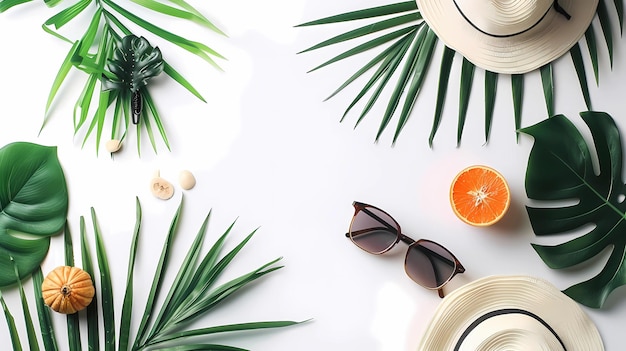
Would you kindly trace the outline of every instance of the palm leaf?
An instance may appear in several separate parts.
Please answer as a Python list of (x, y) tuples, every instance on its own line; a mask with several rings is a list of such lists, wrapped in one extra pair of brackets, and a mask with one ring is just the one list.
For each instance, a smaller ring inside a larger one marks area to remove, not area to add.
[[(375, 58), (365, 67), (354, 75), (335, 92), (331, 97), (350, 83), (350, 81), (355, 79), (367, 70), (379, 63), (380, 64), (375, 72), (357, 96), (348, 107), (345, 111), (341, 119), (342, 122), (348, 113), (366, 94), (383, 75), (394, 60), (395, 57), (403, 55), (400, 53), (406, 49), (407, 41), (411, 39), (407, 37), (403, 38), (395, 43)], [(356, 124), (360, 123), (360, 119)]]
[(589, 54), (594, 72), (594, 76), (597, 84), (599, 84), (599, 68), (598, 55), (597, 42), (593, 26), (590, 26), (585, 33), (585, 37)]
[(554, 109), (554, 85), (552, 64), (547, 64), (540, 68), (540, 72), (541, 76), (544, 95), (546, 106), (547, 111), (549, 116), (553, 116), (555, 114)]
[(133, 345), (133, 349), (137, 349), (141, 344), (145, 343), (149, 326), (153, 316), (153, 312), (156, 312), (154, 304), (163, 283), (161, 278), (164, 276), (164, 270), (168, 263), (171, 243), (176, 233), (176, 229), (182, 208), (182, 202), (181, 202), (171, 222), (169, 230), (165, 240), (153, 279), (152, 283), (141, 322)]
[[(426, 38), (427, 30), (420, 30), (411, 44), (411, 49), (408, 53), (404, 62), (404, 66), (400, 73), (395, 87), (390, 98), (383, 116), (381, 124), (377, 133), (376, 140), (378, 140), (382, 133), (386, 128), (390, 121), (396, 109), (400, 102), (400, 99), (407, 85), (413, 70), (414, 70), (416, 60), (419, 51)], [(401, 129), (401, 125), (398, 125), (398, 129)], [(389, 71), (391, 77), (392, 70)]]
[[(164, 299), (160, 298), (166, 272), (170, 264), (170, 256), (177, 230), (182, 207), (182, 200), (171, 222), (155, 272), (142, 319), (136, 333), (132, 347), (130, 347), (130, 332), (132, 324), (134, 266), (138, 247), (142, 216), (140, 202), (136, 199), (136, 222), (130, 249), (126, 291), (121, 315), (118, 351), (159, 349), (166, 350), (242, 350), (235, 347), (210, 343), (204, 344), (191, 344), (188, 339), (196, 337), (209, 337), (216, 334), (287, 327), (302, 323), (293, 321), (264, 321), (222, 325), (185, 330), (186, 326), (254, 281), (283, 267), (276, 265), (280, 258), (271, 261), (245, 274), (218, 284), (222, 275), (256, 232), (251, 233), (225, 255), (219, 255), (234, 224), (234, 221), (202, 257), (201, 250), (207, 230), (210, 213), (206, 217), (188, 251)], [(87, 344), (90, 350), (99, 350), (97, 310), (101, 310), (104, 323), (105, 350), (115, 350), (113, 293), (107, 255), (95, 212), (92, 207), (91, 212), (100, 280), (102, 285), (100, 307), (94, 298), (87, 311), (87, 318), (89, 337)], [(87, 272), (94, 276), (86, 235), (85, 219), (81, 216), (80, 221), (83, 264)], [(16, 336), (12, 343), (14, 350), (22, 350), (13, 318), (0, 293), (0, 298), (12, 335)], [(68, 336), (70, 340), (70, 350), (81, 350), (80, 325), (73, 326), (68, 324)], [(66, 225), (65, 232), (66, 265), (74, 265), (73, 246), (70, 231)], [(39, 313), (44, 341), (54, 335), (53, 326)], [(38, 306), (44, 307), (42, 299), (38, 299)], [(42, 279), (39, 269), (36, 283)], [(49, 349), (47, 345), (45, 350), (57, 350), (54, 346)], [(156, 305), (157, 300), (162, 302), (160, 307)], [(92, 308), (96, 315), (89, 314)]]
[(511, 76), (512, 89), (514, 112), (515, 126), (515, 130), (521, 129), (521, 120), (523, 103), (524, 81), (524, 75), (519, 74), (515, 74)]
[(458, 118), (457, 141), (457, 146), (460, 145), (462, 134), (464, 127), (469, 103), (469, 99), (471, 92), (475, 70), (475, 66), (471, 62), (464, 58), (462, 64), (461, 77), (459, 99), (459, 113)]
[(30, 351), (40, 351), (39, 347), (32, 318), (27, 300), (16, 264), (14, 262), (13, 268), (17, 282), (17, 285), (23, 312), (27, 335)]
[[(109, 0), (94, 1), (90, 0), (78, 0), (67, 6), (45, 21), (42, 27), (46, 32), (73, 45), (60, 67), (50, 90), (46, 104), (44, 118), (40, 132), (46, 125), (52, 105), (59, 94), (61, 88), (71, 69), (75, 68), (87, 74), (88, 78), (74, 107), (74, 133), (86, 125), (86, 134), (82, 144), (83, 147), (91, 135), (95, 133), (97, 153), (100, 145), (107, 110), (118, 96), (123, 102), (127, 100), (125, 94), (116, 94), (96, 93), (96, 80), (104, 77), (104, 89), (110, 89), (123, 83), (109, 81), (117, 76), (104, 70), (104, 66), (114, 53), (112, 41), (121, 39), (121, 33), (127, 36), (133, 33), (119, 19), (125, 20), (188, 51), (201, 58), (216, 68), (221, 69), (215, 60), (225, 58), (206, 44), (184, 38), (142, 18), (139, 14), (129, 11), (115, 1)], [(226, 35), (206, 17), (184, 0), (169, 0), (167, 4), (157, 0), (130, 0), (145, 9), (158, 14), (177, 18), (197, 24), (221, 35)], [(69, 39), (56, 31), (74, 21), (79, 21), (80, 15), (92, 16), (82, 37), (78, 40)], [(161, 61), (158, 70), (163, 70), (174, 80), (202, 101), (207, 102), (198, 91), (177, 71), (165, 62)], [(163, 138), (168, 150), (170, 149), (160, 117), (156, 111), (156, 105), (149, 102), (150, 108), (149, 115), (153, 117), (156, 127)], [(123, 110), (117, 104), (113, 114), (113, 138), (116, 138)], [(27, 2), (23, 0), (0, 0), (0, 13), (14, 6)], [(154, 133), (150, 125), (146, 124), (146, 128), (151, 144), (156, 151)], [(95, 99), (98, 105), (90, 123), (86, 123)], [(49, 8), (59, 4), (64, 0), (43, 0)], [(148, 72), (153, 76), (153, 70), (143, 68), (140, 73)], [(140, 77), (136, 74), (132, 77), (144, 82), (146, 77)], [(95, 54), (89, 52), (92, 47), (98, 48)], [(138, 88), (133, 83), (133, 90)], [(124, 128), (123, 135), (128, 131)], [(138, 134), (138, 146), (140, 138)]]
[(134, 269), (141, 225), (142, 212), (138, 197), (136, 199), (136, 218), (135, 227), (130, 249), (126, 283), (126, 288), (122, 308), (119, 333), (119, 338), (118, 351), (127, 351), (130, 345), (130, 335), (132, 312), (134, 293)]
[(115, 333), (115, 323), (114, 310), (113, 291), (111, 275), (108, 262), (108, 258), (97, 220), (95, 211), (92, 207), (91, 214), (96, 246), (96, 255), (100, 274), (101, 294), (102, 302), (101, 302), (104, 332), (105, 351), (115, 351), (116, 338)]
[(1, 1), (0, 2), (0, 13), (4, 12), (13, 7), (14, 6), (18, 5), (32, 1), (33, 0), (3, 0)]
[(393, 141), (395, 143), (406, 123), (414, 107), (417, 97), (425, 79), (426, 74), (432, 58), (437, 40), (437, 37), (433, 31), (428, 28), (424, 28), (423, 31), (427, 32), (424, 41), (420, 46), (417, 59), (412, 69), (413, 73), (413, 76), (406, 95), (404, 105), (399, 118)]
[(404, 2), (389, 5), (385, 5), (356, 11), (353, 11), (312, 21), (297, 25), (297, 27), (317, 25), (351, 21), (396, 14), (405, 12), (418, 10), (417, 6), (415, 1), (408, 1)]
[[(73, 314), (67, 314), (66, 319), (68, 344), (70, 351), (78, 351), (82, 350), (80, 338), (80, 332), (79, 317), (77, 313)], [(68, 225), (66, 221), (64, 236), (64, 241), (65, 263), (66, 266), (74, 266), (74, 260), (73, 243), (71, 233)]]
[(490, 136), (492, 123), (494, 114), (497, 88), (498, 74), (494, 72), (489, 71), (485, 71), (485, 78), (484, 76), (485, 84), (485, 125), (485, 142), (488, 142)]
[(7, 305), (0, 289), (0, 303), (2, 307), (8, 327), (12, 345), (14, 351), (22, 351), (22, 348), (14, 317), (9, 310)]
[(611, 68), (613, 65), (613, 51), (614, 53), (613, 44), (612, 25), (608, 9), (604, 1), (599, 1), (597, 11), (597, 13), (607, 47), (609, 56), (610, 64)]
[(258, 322), (234, 324), (191, 330), (174, 333), (165, 337), (161, 341), (163, 342), (201, 336), (205, 336), (220, 333), (243, 331), (251, 330), (280, 328), (292, 326), (298, 324), (298, 322), (290, 321), (277, 321), (273, 322)]
[[(98, 299), (97, 294), (93, 296), (92, 301), (86, 309), (88, 340), (87, 344), (90, 350), (99, 350), (100, 346), (99, 333), (100, 331), (99, 322)], [(85, 222), (84, 217), (80, 216), (80, 223), (81, 253), (82, 258), (83, 270), (89, 274), (92, 278), (92, 282), (95, 290), (97, 287), (95, 278), (96, 274), (93, 264), (92, 257), (88, 242)]]
[(435, 135), (439, 127), (441, 120), (445, 103), (451, 70), (454, 58), (456, 52), (448, 47), (444, 45), (444, 51), (442, 55), (439, 78), (438, 90), (436, 102), (436, 108), (430, 135), (429, 140), (429, 146), (432, 146)]
[[(419, 89), (416, 84), (410, 88), (405, 73), (416, 67), (416, 62), (406, 62), (401, 66), (396, 57), (406, 55), (406, 60), (418, 60), (428, 55), (421, 55), (421, 49), (430, 54), (434, 49), (427, 46), (420, 48), (416, 54), (412, 51), (407, 54), (406, 45), (407, 37), (421, 26), (428, 29), (414, 1), (408, 1), (347, 12), (299, 24), (297, 27), (305, 27), (336, 24), (342, 22), (370, 21), (370, 26), (361, 24), (355, 29), (346, 31), (310, 46), (299, 53), (312, 51), (331, 46), (347, 45), (357, 39), (366, 39), (379, 32), (383, 34), (351, 47), (310, 70), (311, 72), (336, 62), (383, 46), (382, 51), (353, 74), (328, 97), (333, 97), (339, 92), (378, 65), (378, 69), (372, 73), (370, 78), (349, 104), (342, 117), (342, 121), (357, 102), (373, 89), (372, 96), (366, 104), (357, 121), (356, 126), (369, 113), (383, 90), (388, 86), (394, 86), (387, 103), (387, 109), (380, 114), (381, 122), (375, 137), (378, 141), (400, 102), (400, 92), (416, 93), (404, 101), (404, 107), (399, 114), (399, 119), (392, 143), (396, 142), (408, 119), (419, 95)], [(444, 47), (439, 74), (437, 99), (429, 141), (431, 147), (442, 118), (453, 58), (452, 50)], [(597, 12), (612, 66), (614, 49), (610, 6), (615, 8), (621, 31), (623, 27), (624, 15), (622, 0), (601, 0)], [(495, 92), (499, 76), (491, 72), (485, 72), (485, 139), (489, 139), (495, 103)], [(542, 82), (546, 107), (550, 116), (554, 114), (554, 77), (553, 66), (541, 68)], [(590, 110), (591, 104), (589, 91), (584, 73), (584, 65), (580, 48), (576, 45), (571, 51), (585, 102)], [(514, 99), (513, 113), (517, 130), (521, 125), (523, 98), (520, 87), (523, 77), (513, 77), (512, 92)], [(585, 35), (596, 79), (599, 83), (599, 68), (597, 48), (593, 26), (590, 26)], [(457, 144), (464, 127), (465, 119), (463, 110), (468, 101), (471, 89), (460, 87), (465, 93), (459, 98), (461, 107), (457, 130)], [(430, 62), (419, 68), (422, 75), (426, 74), (430, 66)], [(398, 79), (394, 82), (390, 81), (392, 76)], [(462, 79), (460, 85), (468, 83)]]
[(32, 275), (34, 288), (33, 288), (41, 333), (44, 349), (47, 351), (55, 351), (59, 350), (54, 332), (54, 327), (52, 323), (52, 319), (50, 315), (50, 311), (43, 299), (41, 287), (44, 279), (41, 267), (40, 267), (34, 271)]
[(190, 21), (205, 27), (217, 33), (224, 35), (224, 33), (203, 15), (183, 1), (179, 1), (179, 5), (185, 5), (182, 10), (178, 8), (167, 5), (154, 0), (131, 0), (131, 1), (151, 10), (162, 14)]
[(585, 66), (581, 51), (579, 44), (575, 44), (570, 50), (570, 54), (576, 70), (580, 86), (583, 96), (585, 102), (588, 110), (592, 110), (590, 94), (588, 84)]

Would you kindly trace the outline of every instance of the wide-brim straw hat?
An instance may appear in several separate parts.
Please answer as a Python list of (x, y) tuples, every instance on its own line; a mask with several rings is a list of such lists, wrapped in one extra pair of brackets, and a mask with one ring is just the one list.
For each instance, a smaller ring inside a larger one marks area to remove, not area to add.
[(476, 351), (496, 350), (569, 351), (578, 351), (587, 350), (600, 351), (604, 350), (603, 342), (597, 328), (577, 303), (545, 280), (527, 276), (490, 276), (468, 284), (454, 291), (443, 299), (424, 335), (418, 350), (423, 351), (443, 350)]
[(555, 60), (570, 50), (581, 38), (590, 25), (596, 13), (599, 0), (416, 0), (419, 9), (425, 21), (445, 44), (461, 54), (478, 67), (497, 73), (522, 74), (541, 67)]

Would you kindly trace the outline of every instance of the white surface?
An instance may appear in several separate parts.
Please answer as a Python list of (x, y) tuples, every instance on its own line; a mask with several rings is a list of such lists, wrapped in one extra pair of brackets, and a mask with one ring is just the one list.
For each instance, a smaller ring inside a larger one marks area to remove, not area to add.
[[(515, 139), (509, 78), (501, 76), (491, 141), (483, 144), (482, 70), (477, 70), (467, 123), (460, 148), (456, 146), (457, 93), (459, 66), (456, 58), (444, 119), (432, 149), (427, 144), (433, 115), (440, 52), (435, 53), (434, 63), (414, 111), (397, 144), (392, 148), (393, 124), (377, 144), (373, 142), (380, 120), (379, 107), (354, 130), (355, 113), (339, 124), (339, 118), (355, 94), (354, 87), (328, 101), (322, 102), (365, 58), (340, 63), (309, 74), (305, 72), (341, 51), (336, 47), (296, 56), (297, 52), (347, 28), (343, 25), (294, 29), (295, 24), (342, 12), (390, 2), (382, 0), (350, 1), (277, 0), (261, 2), (248, 1), (192, 2), (229, 34), (227, 39), (175, 20), (155, 22), (210, 45), (229, 59), (219, 62), (225, 71), (220, 73), (190, 53), (151, 39), (208, 100), (202, 104), (172, 81), (164, 78), (152, 90), (170, 136), (172, 153), (161, 146), (157, 156), (145, 145), (140, 159), (133, 144), (111, 159), (103, 152), (96, 156), (92, 138), (81, 150), (82, 136), (73, 137), (71, 112), (83, 82), (81, 73), (71, 73), (44, 131), (38, 135), (49, 88), (69, 46), (43, 32), (39, 25), (56, 12), (35, 1), (0, 14), (2, 54), (0, 60), (1, 143), (28, 141), (57, 146), (70, 191), (70, 225), (76, 238), (80, 215), (89, 219), (89, 207), (96, 208), (112, 266), (116, 305), (121, 305), (130, 237), (134, 223), (135, 195), (140, 199), (144, 212), (144, 227), (136, 274), (137, 317), (165, 234), (183, 192), (179, 187), (173, 199), (166, 202), (153, 198), (146, 187), (155, 169), (176, 185), (179, 171), (189, 168), (197, 177), (198, 185), (184, 194), (184, 209), (174, 260), (180, 260), (207, 212), (213, 209), (207, 242), (211, 243), (237, 217), (236, 227), (228, 243), (230, 247), (260, 225), (259, 231), (226, 274), (232, 277), (282, 255), (284, 267), (208, 315), (197, 325), (280, 319), (313, 320), (297, 327), (267, 332), (222, 336), (219, 341), (256, 350), (414, 350), (439, 301), (437, 294), (415, 285), (402, 270), (404, 247), (400, 246), (385, 257), (368, 256), (343, 237), (352, 215), (351, 201), (358, 200), (379, 206), (394, 216), (409, 235), (436, 240), (454, 252), (468, 270), (453, 280), (447, 290), (490, 274), (529, 274), (544, 278), (563, 289), (600, 271), (607, 252), (594, 264), (562, 272), (549, 269), (532, 250), (530, 242), (561, 242), (564, 237), (537, 239), (531, 230), (525, 210), (524, 172), (532, 140), (526, 136)], [(487, 164), (501, 171), (509, 182), (514, 200), (505, 220), (490, 228), (473, 228), (456, 219), (448, 203), (448, 188), (453, 175), (470, 164)], [(624, 42), (617, 43), (613, 71), (603, 55), (600, 88), (592, 87), (594, 108), (611, 113), (624, 131), (623, 86), (626, 76)], [(608, 350), (621, 350), (626, 309), (625, 289), (614, 291), (603, 310), (584, 309), (597, 325)], [(556, 110), (583, 126), (577, 114), (585, 108), (569, 58), (565, 57), (556, 64), (557, 87)], [(523, 126), (528, 126), (546, 118), (539, 76), (535, 71), (526, 80)], [(44, 272), (63, 263), (62, 240), (56, 237), (44, 265)], [(17, 291), (3, 292), (18, 324), (23, 325)], [(6, 328), (0, 326), (0, 340), (9, 340)], [(28, 297), (33, 296), (30, 280), (26, 285)], [(65, 32), (76, 38), (72, 31), (82, 27), (75, 25)], [(63, 319), (57, 315), (56, 324), (63, 330)]]

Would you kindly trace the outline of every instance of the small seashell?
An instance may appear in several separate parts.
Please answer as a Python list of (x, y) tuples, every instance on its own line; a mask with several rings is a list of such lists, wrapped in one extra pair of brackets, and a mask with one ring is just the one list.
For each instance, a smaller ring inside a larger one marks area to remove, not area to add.
[(194, 176), (191, 172), (187, 170), (184, 170), (180, 172), (179, 179), (179, 183), (181, 187), (185, 190), (189, 190), (193, 188), (196, 184), (196, 180)]
[(114, 153), (120, 150), (122, 145), (121, 141), (116, 139), (111, 139), (105, 143), (105, 147), (108, 152), (110, 153)]
[(163, 178), (160, 177), (160, 171), (156, 171), (154, 176), (150, 183), (150, 189), (153, 195), (158, 198), (164, 200), (168, 200), (173, 196), (174, 192), (174, 188), (172, 184)]

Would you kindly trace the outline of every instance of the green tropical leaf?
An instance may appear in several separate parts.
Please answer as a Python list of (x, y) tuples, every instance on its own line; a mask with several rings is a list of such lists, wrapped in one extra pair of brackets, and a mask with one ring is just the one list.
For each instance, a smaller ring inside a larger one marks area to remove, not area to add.
[(521, 120), (523, 103), (524, 81), (524, 75), (519, 74), (511, 75), (512, 90), (514, 111), (515, 126), (517, 131), (521, 126)]
[(547, 111), (549, 116), (553, 116), (555, 114), (554, 109), (554, 84), (552, 64), (549, 63), (540, 68), (540, 72), (541, 76), (544, 95), (545, 102)]
[[(108, 108), (118, 99), (123, 102), (131, 101), (134, 105), (133, 122), (138, 123), (137, 117), (143, 114), (141, 108), (145, 103), (149, 108), (146, 115), (152, 118), (153, 125), (147, 120), (145, 130), (156, 152), (154, 125), (170, 151), (170, 146), (165, 134), (164, 126), (154, 104), (143, 100), (142, 93), (148, 80), (163, 71), (171, 78), (203, 102), (207, 102), (187, 79), (162, 59), (160, 51), (149, 46), (145, 38), (137, 38), (124, 22), (131, 23), (188, 51), (204, 60), (219, 70), (220, 68), (215, 59), (225, 59), (222, 55), (203, 43), (187, 39), (165, 29), (143, 18), (141, 14), (130, 11), (116, 2), (109, 0), (75, 0), (41, 24), (44, 31), (72, 45), (60, 67), (54, 80), (46, 101), (44, 118), (40, 133), (47, 123), (53, 102), (59, 97), (60, 90), (73, 67), (87, 74), (88, 78), (74, 107), (74, 130), (76, 134), (84, 126), (86, 130), (82, 146), (84, 146), (91, 135), (95, 134), (97, 154), (99, 148)], [(150, 12), (161, 15), (170, 16), (194, 23), (221, 35), (226, 35), (206, 17), (184, 0), (130, 0)], [(70, 39), (56, 31), (71, 22), (81, 21), (86, 16), (91, 16), (86, 29), (81, 38), (77, 40)], [(113, 114), (112, 138), (123, 139), (129, 128), (123, 129), (121, 138), (118, 134), (124, 110), (116, 102)], [(22, 0), (0, 0), (0, 12), (28, 1)], [(96, 93), (96, 83), (101, 78), (103, 91), (118, 91), (109, 93)], [(45, 4), (51, 8), (59, 4), (64, 0), (44, 0)], [(126, 88), (133, 92), (130, 96), (118, 92)], [(114, 50), (116, 40), (126, 45), (119, 45), (118, 50)], [(90, 108), (95, 110), (89, 123), (87, 118), (92, 112)], [(141, 138), (138, 132), (137, 140), (139, 147)], [(108, 71), (104, 68), (108, 61)], [(95, 47), (96, 53), (90, 52)], [(131, 53), (136, 55), (133, 59)]]
[(138, 244), (141, 225), (142, 212), (138, 197), (136, 200), (136, 222), (133, 237), (131, 243), (127, 273), (126, 286), (122, 308), (120, 325), (118, 351), (127, 351), (130, 345), (130, 335), (132, 312), (134, 293), (134, 267)]
[(491, 129), (495, 108), (496, 93), (497, 91), (498, 74), (494, 72), (489, 71), (485, 71), (484, 83), (485, 89), (485, 143), (488, 142), (491, 133)]
[(438, 90), (435, 113), (429, 139), (429, 146), (432, 147), (434, 137), (440, 125), (446, 98), (452, 65), (456, 52), (445, 45), (441, 61), (439, 79)]
[[(80, 324), (79, 315), (75, 313), (66, 315), (66, 323), (68, 346), (71, 351), (78, 351), (82, 350), (81, 339)], [(64, 234), (64, 242), (65, 264), (67, 266), (75, 266), (72, 235), (66, 222)]]
[(96, 247), (96, 256), (98, 264), (98, 269), (100, 273), (101, 297), (101, 303), (103, 320), (104, 338), (104, 347), (105, 351), (115, 351), (116, 340), (115, 329), (114, 302), (112, 280), (108, 261), (108, 257), (100, 231), (95, 211), (92, 207), (91, 215)]
[[(305, 27), (336, 24), (342, 22), (358, 23), (358, 27), (310, 46), (298, 53), (307, 52), (334, 45), (353, 43), (357, 44), (308, 71), (311, 72), (334, 63), (388, 44), (370, 61), (360, 68), (337, 89), (333, 92), (329, 98), (334, 96), (376, 65), (379, 67), (349, 105), (341, 118), (343, 120), (356, 103), (377, 84), (378, 85), (359, 117), (357, 124), (368, 114), (381, 93), (387, 85), (396, 86), (387, 103), (387, 110), (380, 116), (382, 120), (376, 135), (377, 141), (389, 122), (391, 113), (399, 102), (398, 91), (408, 92), (407, 82), (402, 71), (409, 67), (416, 67), (414, 62), (407, 62), (403, 65), (398, 64), (397, 57), (407, 55), (406, 60), (417, 60), (423, 56), (421, 52), (408, 54), (406, 50), (406, 40), (420, 27), (428, 28), (421, 15), (414, 0), (363, 9), (322, 18), (297, 25), (297, 27)], [(437, 99), (429, 141), (431, 147), (441, 121), (449, 80), (453, 56), (444, 45), (440, 71)], [(607, 47), (608, 55), (612, 63), (614, 47), (613, 43), (611, 11), (613, 5), (620, 23), (620, 31), (623, 27), (624, 13), (622, 0), (601, 0), (597, 12)], [(499, 74), (485, 71), (485, 137), (487, 143), (490, 135), (495, 103), (495, 93)], [(578, 43), (570, 50), (586, 104), (591, 111), (591, 101), (586, 80), (584, 62)], [(555, 92), (553, 66), (542, 68), (542, 82), (548, 115), (553, 115), (554, 96)], [(523, 75), (513, 76), (512, 92), (514, 99), (513, 115), (515, 119), (516, 131), (520, 126), (523, 101), (522, 87)], [(597, 83), (599, 80), (599, 70), (598, 53), (593, 26), (590, 26), (585, 35)], [(419, 88), (414, 86), (416, 93), (411, 99), (406, 99), (392, 143), (396, 142), (407, 120), (419, 94)], [(461, 87), (465, 92), (460, 101), (461, 110), (457, 130), (457, 143), (463, 130), (465, 121), (463, 107), (468, 101), (470, 92)], [(425, 75), (429, 71), (429, 63), (420, 68)], [(382, 30), (383, 34), (371, 39), (373, 34)], [(424, 45), (423, 50), (431, 53), (431, 48)], [(392, 76), (397, 78), (396, 82), (390, 81)], [(400, 73), (395, 74), (401, 66)]]
[[(566, 232), (583, 231), (582, 235), (561, 244), (550, 246), (534, 244), (533, 248), (550, 268), (560, 269), (572, 266), (591, 260), (608, 246), (612, 248), (609, 258), (600, 273), (588, 280), (567, 288), (564, 292), (578, 302), (593, 308), (600, 308), (613, 290), (626, 284), (626, 244), (623, 239), (623, 234), (626, 229), (626, 202), (622, 201), (626, 186), (622, 180), (623, 166), (622, 142), (619, 130), (611, 116), (601, 112), (582, 112), (581, 116), (591, 132), (600, 172), (594, 172), (592, 151), (579, 130), (562, 114), (521, 130), (535, 139), (529, 158), (526, 174), (526, 193), (529, 198), (545, 202), (545, 207), (528, 206), (527, 210), (533, 230), (537, 236), (554, 235)], [(576, 199), (576, 204), (563, 205), (563, 201), (568, 201)]]
[(469, 98), (471, 93), (473, 81), (475, 70), (475, 65), (473, 64), (465, 58), (463, 58), (461, 74), (460, 88), (459, 95), (459, 112), (458, 117), (457, 140), (457, 146), (460, 145), (461, 140), (467, 114), (469, 103)]
[[(416, 99), (423, 85), (427, 73), (427, 69), (430, 65), (437, 41), (437, 37), (433, 31), (426, 27), (422, 30), (426, 32), (426, 34), (424, 41), (420, 46), (414, 66), (412, 68), (412, 75), (411, 82), (406, 93), (404, 104), (399, 118), (393, 141), (395, 143), (408, 120), (417, 99)], [(406, 88), (406, 83), (402, 90)]]
[(43, 298), (42, 291), (39, 287), (41, 287), (44, 279), (41, 267), (40, 267), (34, 271), (32, 275), (33, 281), (33, 291), (35, 296), (36, 308), (37, 308), (39, 324), (44, 347), (45, 351), (56, 351), (59, 349), (57, 344), (49, 308), (45, 303)]
[(22, 351), (21, 343), (15, 322), (15, 320), (8, 307), (0, 289), (0, 305), (2, 306), (5, 317), (8, 327), (12, 345), (14, 351)]
[(599, 1), (597, 10), (597, 14), (600, 23), (607, 47), (609, 56), (610, 64), (612, 68), (613, 65), (613, 53), (614, 51), (613, 46), (613, 42), (612, 25), (610, 17), (608, 8), (604, 1)]
[(597, 84), (599, 84), (599, 68), (598, 55), (597, 42), (593, 26), (590, 26), (585, 33), (585, 37), (589, 54), (594, 72), (594, 76)]
[(32, 1), (33, 0), (3, 0), (1, 1), (0, 2), (0, 13), (4, 12), (13, 7), (14, 6), (18, 5)]
[(404, 2), (370, 8), (362, 10), (353, 11), (345, 13), (339, 15), (331, 16), (317, 20), (297, 25), (297, 27), (317, 25), (334, 23), (357, 20), (396, 14), (409, 11), (414, 11), (418, 10), (417, 6), (415, 1), (407, 1)]
[(586, 74), (586, 70), (580, 47), (580, 46), (577, 42), (570, 50), (570, 54), (576, 70), (579, 82), (583, 96), (585, 102), (588, 110), (592, 110), (591, 101), (587, 78)]
[[(99, 334), (100, 330), (99, 323), (98, 298), (97, 294), (93, 296), (91, 303), (86, 307), (87, 327), (88, 336), (87, 338), (87, 342), (89, 350), (100, 350), (100, 345)], [(91, 276), (94, 289), (97, 289), (98, 286), (95, 279), (96, 273), (94, 269), (91, 252), (88, 245), (86, 227), (84, 217), (80, 216), (80, 223), (81, 254), (82, 258), (83, 270)]]
[(158, 47), (152, 47), (148, 41), (144, 38), (133, 35), (127, 35), (117, 45), (112, 58), (108, 60), (107, 67), (111, 75), (103, 76), (103, 90), (118, 90), (127, 89), (132, 92), (136, 92), (141, 88), (147, 86), (148, 80), (159, 75), (163, 71), (164, 65), (161, 53)]
[(17, 282), (19, 294), (23, 312), (27, 335), (30, 351), (40, 351), (39, 346), (36, 334), (27, 299), (17, 270), (17, 266), (14, 264), (14, 271)]
[(10, 144), (0, 149), (0, 183), (4, 184), (0, 189), (0, 288), (17, 283), (12, 264), (16, 265), (20, 279), (32, 273), (42, 262), (48, 251), (50, 237), (61, 232), (67, 215), (68, 205), (68, 197), (65, 178), (54, 147), (47, 147), (30, 143), (19, 142)]

